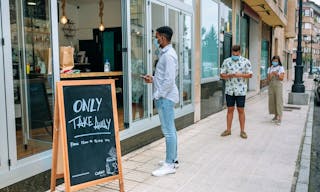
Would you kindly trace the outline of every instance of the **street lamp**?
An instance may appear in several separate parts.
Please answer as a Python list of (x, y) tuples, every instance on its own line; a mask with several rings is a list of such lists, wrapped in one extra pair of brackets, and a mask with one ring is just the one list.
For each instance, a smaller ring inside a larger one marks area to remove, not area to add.
[(310, 40), (311, 44), (311, 51), (310, 62), (310, 66), (309, 75), (312, 75), (313, 71), (312, 73), (313, 63), (313, 44), (312, 46), (313, 42), (313, 36), (311, 33), (311, 42)]
[(298, 17), (299, 15), (298, 30), (298, 44), (296, 54), (297, 54), (296, 61), (295, 70), (294, 83), (292, 86), (292, 92), (289, 93), (288, 102), (290, 104), (303, 105), (307, 105), (309, 100), (309, 96), (305, 91), (305, 87), (303, 83), (303, 75), (302, 56), (301, 44), (302, 30), (302, 0), (299, 0), (299, 12)]
[(303, 75), (302, 56), (301, 43), (302, 25), (302, 0), (299, 0), (299, 10), (298, 33), (298, 45), (296, 54), (297, 54), (295, 69), (295, 76), (294, 83), (292, 86), (292, 92), (295, 93), (304, 93), (305, 91), (305, 87), (302, 80)]

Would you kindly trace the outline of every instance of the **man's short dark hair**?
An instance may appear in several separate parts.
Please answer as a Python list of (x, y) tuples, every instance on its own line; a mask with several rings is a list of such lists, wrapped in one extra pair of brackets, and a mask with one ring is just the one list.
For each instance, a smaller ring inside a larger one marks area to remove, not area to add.
[(232, 47), (232, 51), (235, 52), (241, 51), (240, 50), (240, 45), (233, 45)]
[(158, 28), (157, 27), (156, 32), (157, 32), (162, 35), (166, 37), (166, 38), (170, 43), (173, 34), (173, 30), (168, 26), (163, 26)]

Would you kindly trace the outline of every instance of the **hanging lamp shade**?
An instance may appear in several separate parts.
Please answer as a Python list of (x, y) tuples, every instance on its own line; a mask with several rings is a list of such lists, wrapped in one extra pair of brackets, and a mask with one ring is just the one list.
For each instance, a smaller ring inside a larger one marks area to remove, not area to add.
[(103, 0), (100, 0), (99, 3), (99, 12), (100, 22), (99, 29), (100, 31), (104, 31), (105, 28), (103, 22), (103, 13), (104, 5)]
[(60, 19), (60, 21), (62, 24), (66, 24), (68, 21), (68, 20), (65, 13), (65, 6), (66, 0), (62, 0), (61, 8), (62, 10), (62, 15)]

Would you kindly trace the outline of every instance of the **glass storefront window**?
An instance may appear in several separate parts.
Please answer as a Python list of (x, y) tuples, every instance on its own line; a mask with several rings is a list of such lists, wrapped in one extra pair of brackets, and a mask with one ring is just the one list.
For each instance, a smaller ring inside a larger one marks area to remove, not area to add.
[[(179, 47), (180, 49), (179, 38), (179, 11), (171, 9), (169, 9), (169, 25), (172, 29), (173, 31), (173, 35), (171, 41), (172, 45), (176, 52), (178, 57), (178, 61), (181, 61), (181, 57)], [(177, 71), (176, 82), (176, 84), (178, 88), (179, 91), (180, 89), (180, 76), (179, 71)], [(177, 102), (176, 107), (179, 107), (179, 103), (178, 104)]]
[(140, 76), (141, 75), (147, 74), (147, 46), (146, 21), (145, 14), (146, 16), (145, 4), (145, 0), (131, 0), (130, 8), (130, 12), (131, 38), (131, 74), (132, 82), (131, 80), (132, 94), (132, 117), (133, 121), (139, 120), (147, 117), (148, 115), (147, 110), (148, 112), (148, 96), (147, 87), (143, 80)]
[(219, 37), (220, 43), (220, 66), (226, 58), (230, 57), (231, 53), (231, 49), (232, 43), (231, 45), (232, 33), (232, 1), (230, 0), (225, 0), (220, 3), (220, 33)]
[(202, 57), (202, 70), (201, 74), (202, 80), (207, 79), (214, 78), (218, 78), (219, 74), (219, 38), (218, 34), (219, 34), (218, 28), (219, 22), (219, 5), (215, 1), (209, 0), (202, 0), (201, 3), (201, 36), (202, 41), (201, 45)]
[[(221, 2), (220, 5), (220, 16), (221, 24), (220, 31), (223, 31), (225, 33), (232, 33), (232, 9), (228, 5)], [(232, 6), (232, 1), (231, 4)]]
[(246, 57), (244, 58), (249, 58), (249, 17), (245, 15), (244, 17), (241, 17), (240, 22), (241, 22), (240, 27), (240, 40), (241, 52), (241, 56)]
[(260, 80), (266, 80), (267, 78), (267, 72), (269, 60), (269, 42), (265, 40), (262, 40), (261, 49), (261, 59), (260, 64), (261, 62), (260, 69)]
[(20, 159), (47, 150), (51, 149), (52, 133), (52, 127), (53, 91), (51, 53), (50, 11), (50, 0), (37, 0), (32, 3), (28, 1), (16, 1), (10, 0), (10, 13), (12, 56), (12, 61), (14, 85), (14, 100), (15, 114), (17, 158)]
[[(145, 84), (139, 74), (154, 74), (160, 50), (154, 43), (156, 30), (159, 27), (167, 25), (171, 27), (174, 33), (172, 37), (171, 42), (178, 55), (179, 65), (178, 71), (176, 79), (176, 84), (180, 92), (180, 102), (175, 106), (178, 107), (192, 103), (192, 57), (191, 53), (192, 47), (192, 16), (184, 13), (179, 9), (159, 2), (152, 1), (150, 6), (146, 6), (146, 0), (130, 0), (130, 21), (131, 43), (131, 73), (132, 81), (130, 82), (132, 87), (132, 118), (133, 122), (143, 119), (145, 119), (158, 114), (157, 110), (152, 99), (152, 95), (151, 84)], [(150, 13), (150, 27), (148, 24), (146, 18), (146, 12)], [(148, 43), (150, 44), (151, 53), (148, 49)]]
[[(165, 15), (165, 7), (166, 6), (155, 3), (152, 3), (151, 6), (151, 18), (152, 40), (151, 38), (152, 42), (153, 42), (155, 38), (156, 30), (158, 28), (165, 25), (165, 17), (162, 16)], [(159, 48), (154, 45), (154, 43), (152, 43), (152, 70), (154, 74), (156, 66), (156, 65), (158, 61)], [(153, 115), (159, 114), (158, 113), (155, 104), (153, 102)]]
[(182, 59), (181, 57), (182, 65), (180, 65), (184, 68), (182, 69), (183, 77), (183, 90), (182, 95), (183, 101), (183, 105), (186, 105), (192, 103), (191, 97), (192, 95), (192, 72), (191, 74), (192, 68), (192, 58), (191, 54), (192, 46), (192, 23), (191, 16), (183, 14), (182, 17)]

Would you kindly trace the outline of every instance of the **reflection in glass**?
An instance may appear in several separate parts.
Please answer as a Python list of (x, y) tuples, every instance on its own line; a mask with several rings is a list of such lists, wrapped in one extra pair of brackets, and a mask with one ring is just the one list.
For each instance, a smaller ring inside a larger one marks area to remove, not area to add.
[[(165, 16), (165, 7), (161, 5), (154, 3), (153, 2), (151, 6), (151, 10), (152, 16), (151, 14), (152, 20), (151, 28), (152, 26), (152, 37), (151, 41), (153, 42), (155, 35), (157, 27), (158, 28), (165, 25), (164, 14)], [(154, 73), (156, 66), (158, 60), (159, 48), (157, 47), (152, 43), (152, 69), (153, 73)], [(153, 115), (154, 115), (158, 113), (156, 107), (154, 103), (153, 104)]]
[(232, 7), (232, 2), (229, 4), (231, 4), (230, 7), (226, 4), (221, 2), (220, 5), (220, 13), (221, 25), (220, 30), (224, 32), (225, 33), (232, 33), (232, 12), (231, 5)]
[(139, 77), (147, 73), (147, 59), (146, 36), (145, 5), (145, 0), (131, 0), (130, 16), (131, 20), (130, 22), (131, 26), (131, 74), (132, 82), (131, 80), (132, 94), (132, 117), (133, 121), (139, 120), (147, 117), (148, 106), (147, 103), (148, 95), (147, 91), (147, 87), (144, 83), (143, 78)]
[(244, 58), (249, 58), (249, 17), (245, 15), (244, 17), (241, 17), (240, 22), (240, 40), (241, 52), (241, 56), (246, 57)]
[(261, 55), (260, 64), (261, 62), (260, 67), (260, 79), (262, 80), (266, 80), (267, 78), (267, 71), (269, 63), (269, 42), (266, 40), (262, 40), (261, 47)]
[[(179, 12), (175, 10), (169, 9), (169, 27), (171, 27), (173, 31), (173, 35), (171, 41), (172, 45), (176, 52), (178, 57), (178, 64), (180, 60), (181, 62), (181, 55), (178, 53), (180, 53), (179, 48), (180, 44), (179, 46)], [(180, 89), (180, 81), (179, 68), (176, 72), (177, 76), (176, 77), (176, 84), (178, 88), (179, 91)], [(175, 106), (176, 108), (179, 107), (179, 103), (178, 102)], [(180, 67), (179, 65), (178, 68)]]
[(10, 0), (10, 17), (11, 29), (12, 61), (14, 85), (14, 94), (15, 114), (17, 157), (19, 159), (47, 150), (51, 149), (52, 133), (52, 115), (53, 91), (51, 54), (50, 29), (50, 16), (49, 11), (50, 9), (48, 0), (35, 0), (36, 6), (25, 1), (18, 1)]
[(191, 46), (192, 42), (191, 41), (192, 35), (192, 31), (191, 16), (185, 15), (183, 13), (182, 18), (182, 27), (183, 25), (182, 32), (182, 59), (181, 57), (183, 70), (182, 69), (183, 77), (183, 91), (182, 95), (183, 101), (183, 105), (186, 105), (192, 103), (191, 98), (192, 89), (191, 88), (192, 84), (191, 61), (192, 61), (191, 54)]
[(232, 35), (232, 1), (230, 0), (226, 0), (220, 3), (220, 32), (219, 36), (220, 44), (220, 64), (221, 66), (224, 60), (225, 59), (231, 56), (231, 49), (232, 41), (231, 43)]
[(219, 12), (218, 3), (211, 0), (203, 0), (201, 4), (201, 22), (202, 54), (202, 74), (201, 72), (202, 79), (208, 78), (219, 77), (219, 72), (218, 67), (219, 59), (218, 52), (219, 54), (218, 39), (219, 41), (218, 34), (218, 24)]

